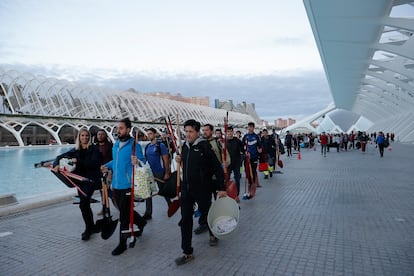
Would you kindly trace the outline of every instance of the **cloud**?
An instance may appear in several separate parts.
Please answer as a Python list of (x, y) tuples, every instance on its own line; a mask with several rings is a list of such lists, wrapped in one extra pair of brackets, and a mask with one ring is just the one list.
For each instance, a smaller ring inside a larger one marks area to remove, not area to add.
[(309, 42), (307, 38), (307, 37), (300, 36), (302, 37), (296, 36), (284, 36), (286, 37), (280, 36), (282, 37), (277, 37), (273, 39), (274, 44), (276, 44), (273, 46), (277, 46), (281, 44), (288, 45), (299, 45), (308, 44)]

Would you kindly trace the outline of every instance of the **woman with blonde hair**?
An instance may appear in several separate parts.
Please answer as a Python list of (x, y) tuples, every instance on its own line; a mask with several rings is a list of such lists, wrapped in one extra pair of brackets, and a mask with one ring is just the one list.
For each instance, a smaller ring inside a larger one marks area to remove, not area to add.
[(73, 173), (89, 179), (92, 182), (79, 182), (79, 187), (85, 194), (78, 191), (78, 194), (80, 198), (80, 202), (79, 207), (81, 211), (83, 219), (85, 223), (85, 230), (81, 236), (82, 240), (89, 240), (91, 234), (101, 231), (95, 225), (90, 204), (91, 197), (94, 191), (100, 188), (101, 181), (100, 183), (101, 174), (100, 169), (102, 157), (98, 147), (92, 144), (90, 131), (84, 128), (79, 131), (76, 140), (75, 148), (58, 156), (53, 163), (53, 170), (58, 171), (59, 169), (59, 161), (63, 158), (68, 158), (75, 166)]

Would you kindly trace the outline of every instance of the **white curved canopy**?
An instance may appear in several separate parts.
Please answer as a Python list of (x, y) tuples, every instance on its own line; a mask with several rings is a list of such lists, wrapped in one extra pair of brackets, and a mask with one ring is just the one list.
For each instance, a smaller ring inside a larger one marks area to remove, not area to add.
[[(0, 114), (23, 114), (43, 116), (59, 116), (83, 119), (98, 119), (116, 120), (127, 117), (135, 121), (152, 122), (159, 122), (163, 116), (179, 114), (182, 122), (188, 119), (197, 119), (201, 124), (209, 123), (216, 125), (223, 125), (226, 114), (226, 110), (185, 103), (166, 99), (158, 98), (134, 91), (117, 92), (101, 87), (93, 87), (56, 79), (21, 73), (13, 70), (5, 71), (0, 68)], [(243, 128), (249, 121), (255, 121), (250, 115), (229, 111), (229, 123)]]
[[(400, 141), (409, 142), (414, 142), (414, 45), (414, 1), (400, 0), (391, 1), (387, 0), (303, 0), (328, 80), (335, 107), (352, 111), (370, 120), (374, 124), (367, 131), (376, 131), (395, 132)], [(404, 118), (404, 124), (398, 123)]]

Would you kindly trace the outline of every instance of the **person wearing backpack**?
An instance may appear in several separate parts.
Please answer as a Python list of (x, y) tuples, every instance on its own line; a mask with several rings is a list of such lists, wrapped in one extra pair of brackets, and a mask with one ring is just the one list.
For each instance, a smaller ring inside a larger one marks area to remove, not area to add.
[(385, 144), (386, 144), (386, 139), (383, 132), (381, 131), (380, 131), (378, 136), (376, 137), (376, 141), (379, 149), (380, 157), (383, 157)]
[[(144, 154), (146, 159), (149, 164), (154, 177), (163, 180), (167, 180), (171, 175), (171, 170), (169, 153), (167, 148), (163, 142), (157, 140), (156, 133), (157, 133), (155, 129), (151, 127), (152, 128), (147, 129), (147, 136), (150, 141), (145, 147)], [(144, 219), (149, 220), (152, 218), (152, 212), (153, 206), (152, 201), (152, 197), (146, 199), (146, 210), (143, 217)], [(168, 205), (172, 204), (171, 203), (170, 198), (164, 197)]]

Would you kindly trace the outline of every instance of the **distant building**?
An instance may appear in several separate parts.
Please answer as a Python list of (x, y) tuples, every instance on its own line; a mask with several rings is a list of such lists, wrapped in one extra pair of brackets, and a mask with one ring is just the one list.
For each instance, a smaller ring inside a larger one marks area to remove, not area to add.
[(287, 127), (287, 121), (286, 119), (278, 118), (279, 119), (275, 120), (275, 125), (276, 127), (281, 129)]
[(294, 125), (292, 124), (296, 123), (296, 120), (291, 118), (288, 118), (287, 121), (287, 126)]
[(215, 102), (214, 107), (218, 109), (224, 109), (228, 111), (233, 111), (249, 115), (254, 118), (256, 123), (262, 123), (261, 119), (260, 118), (256, 112), (254, 103), (247, 103), (243, 101), (242, 103), (235, 105), (234, 105), (232, 100), (223, 100), (215, 99), (214, 104)]
[(175, 95), (168, 92), (151, 92), (149, 93), (144, 93), (146, 94), (155, 97), (172, 100), (188, 103), (193, 104), (204, 106), (210, 106), (209, 99), (209, 97), (185, 97), (183, 96), (179, 93), (175, 94)]
[(275, 125), (276, 127), (281, 129), (291, 125), (297, 122), (295, 121), (297, 120), (290, 118), (286, 119), (278, 118), (279, 119), (275, 120)]

